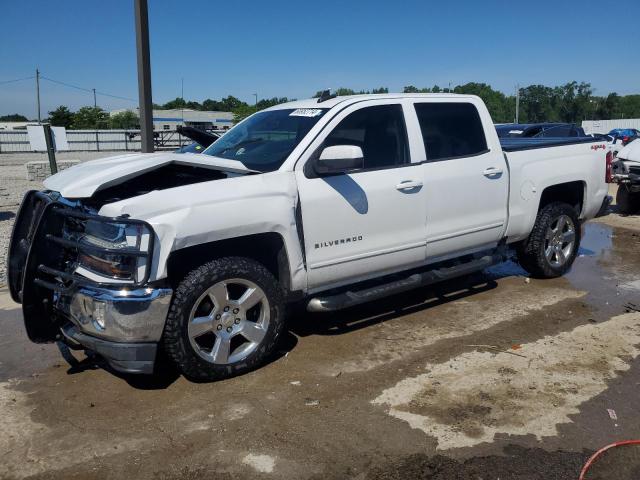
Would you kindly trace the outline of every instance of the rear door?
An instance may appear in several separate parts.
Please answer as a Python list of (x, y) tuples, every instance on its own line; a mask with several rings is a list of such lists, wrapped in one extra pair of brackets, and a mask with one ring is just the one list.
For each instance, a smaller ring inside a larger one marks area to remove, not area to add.
[[(411, 103), (400, 100), (386, 99), (359, 102), (344, 109), (335, 116), (310, 146), (306, 154), (296, 166), (296, 174), (301, 204), (309, 289), (320, 289), (415, 266), (425, 261), (426, 203), (421, 163), (412, 163), (412, 153), (404, 115), (405, 108), (412, 108)], [(353, 145), (361, 147), (364, 155), (364, 168), (335, 175), (319, 176), (313, 172), (312, 164), (324, 148), (333, 145)], [(414, 124), (411, 139), (419, 139)]]
[(443, 98), (414, 103), (415, 111), (421, 132), (425, 151), (424, 176), (427, 216), (427, 256), (430, 261), (479, 250), (495, 246), (503, 236), (506, 227), (508, 196), (508, 176), (507, 165), (495, 133), (487, 138), (485, 131), (495, 131), (489, 115), (479, 100), (472, 98), (465, 99)]

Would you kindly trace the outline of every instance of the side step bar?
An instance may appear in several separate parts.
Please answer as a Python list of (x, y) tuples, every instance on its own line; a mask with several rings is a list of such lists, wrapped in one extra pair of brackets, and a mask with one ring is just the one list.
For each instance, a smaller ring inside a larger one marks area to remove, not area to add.
[(415, 273), (407, 277), (360, 290), (348, 291), (331, 295), (313, 297), (306, 307), (309, 312), (326, 312), (339, 310), (417, 288), (462, 276), (482, 270), (495, 264), (503, 262), (507, 259), (506, 251), (502, 250), (469, 261), (464, 263), (448, 267), (443, 267), (419, 273)]

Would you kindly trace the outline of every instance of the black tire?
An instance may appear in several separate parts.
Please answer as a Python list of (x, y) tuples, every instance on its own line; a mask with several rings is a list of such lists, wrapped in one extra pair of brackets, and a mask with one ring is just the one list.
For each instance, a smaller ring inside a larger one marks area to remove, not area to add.
[(619, 185), (616, 196), (616, 202), (619, 213), (627, 215), (634, 213), (640, 209), (640, 192), (632, 192), (624, 185)]
[[(242, 257), (225, 257), (211, 261), (192, 271), (184, 278), (175, 291), (163, 334), (163, 348), (167, 355), (188, 379), (196, 381), (208, 381), (219, 380), (242, 374), (261, 366), (273, 351), (283, 330), (285, 308), (282, 291), (273, 275), (262, 265), (254, 260)], [(204, 360), (193, 347), (189, 337), (188, 326), (192, 309), (200, 307), (195, 305), (209, 288), (221, 281), (230, 279), (243, 279), (251, 282), (260, 287), (265, 294), (269, 307), (269, 321), (264, 337), (255, 349), (245, 358), (234, 363), (217, 364)]]
[[(543, 207), (538, 213), (533, 229), (528, 238), (517, 247), (517, 256), (519, 264), (535, 278), (553, 278), (561, 276), (569, 270), (577, 255), (581, 238), (580, 222), (575, 209), (566, 203), (554, 202)], [(554, 266), (545, 255), (546, 243), (546, 235), (549, 228), (564, 214), (573, 222), (575, 235), (572, 250), (562, 265)]]

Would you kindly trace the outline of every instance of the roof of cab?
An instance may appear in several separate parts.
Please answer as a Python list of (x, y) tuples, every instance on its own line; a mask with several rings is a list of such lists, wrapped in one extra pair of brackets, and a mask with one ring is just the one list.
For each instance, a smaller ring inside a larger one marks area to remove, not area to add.
[(346, 96), (339, 96), (331, 98), (318, 103), (318, 98), (303, 99), (276, 105), (265, 110), (291, 109), (304, 108), (331, 108), (339, 104), (347, 104), (365, 100), (382, 99), (422, 98), (477, 98), (473, 95), (446, 93), (390, 93), (386, 94), (362, 94)]

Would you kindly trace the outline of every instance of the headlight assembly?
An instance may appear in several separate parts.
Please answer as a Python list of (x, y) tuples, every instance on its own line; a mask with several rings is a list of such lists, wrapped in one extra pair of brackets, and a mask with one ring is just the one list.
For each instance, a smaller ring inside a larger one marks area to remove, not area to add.
[(129, 220), (123, 222), (88, 219), (85, 225), (84, 232), (78, 238), (79, 245), (77, 273), (81, 274), (94, 280), (109, 283), (140, 283), (147, 277), (152, 233), (146, 224)]

